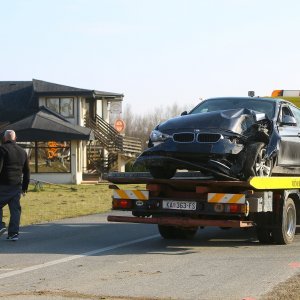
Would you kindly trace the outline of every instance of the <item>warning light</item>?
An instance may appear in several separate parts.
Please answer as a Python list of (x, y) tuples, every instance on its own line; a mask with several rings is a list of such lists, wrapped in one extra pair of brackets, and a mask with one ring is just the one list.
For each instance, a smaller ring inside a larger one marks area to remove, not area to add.
[(273, 97), (278, 97), (283, 96), (283, 90), (274, 90), (271, 95)]
[(248, 96), (250, 97), (254, 97), (255, 95), (255, 91), (248, 91)]

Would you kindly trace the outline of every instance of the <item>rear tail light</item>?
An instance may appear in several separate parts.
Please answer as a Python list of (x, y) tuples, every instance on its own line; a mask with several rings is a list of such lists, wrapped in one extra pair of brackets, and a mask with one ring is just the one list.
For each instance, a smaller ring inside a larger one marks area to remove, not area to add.
[(231, 213), (236, 213), (241, 212), (241, 205), (237, 204), (229, 204), (228, 206), (230, 214)]
[(132, 200), (128, 199), (113, 199), (113, 209), (128, 209), (132, 207)]
[(247, 216), (249, 213), (249, 205), (248, 203), (242, 204), (228, 204), (216, 203), (214, 206), (214, 211), (217, 213), (223, 213), (240, 214), (244, 214)]
[(227, 204), (226, 207), (225, 211), (231, 213), (243, 213), (247, 212), (245, 210), (245, 205), (243, 204)]

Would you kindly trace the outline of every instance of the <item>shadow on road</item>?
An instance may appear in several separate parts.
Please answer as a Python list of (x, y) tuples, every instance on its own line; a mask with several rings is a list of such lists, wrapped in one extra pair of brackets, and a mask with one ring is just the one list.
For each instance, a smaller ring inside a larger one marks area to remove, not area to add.
[[(257, 240), (254, 229), (243, 230), (239, 229), (234, 229), (224, 230), (217, 228), (211, 228), (199, 229), (197, 234), (193, 240), (164, 240), (159, 235), (156, 225), (133, 224), (111, 223), (50, 223), (38, 225), (34, 225), (22, 228), (19, 241), (15, 242), (6, 241), (4, 235), (0, 239), (0, 253), (33, 253), (58, 254), (73, 255), (80, 254), (97, 249), (108, 247), (152, 236), (149, 240), (125, 245), (114, 250), (110, 250), (108, 255), (113, 255), (116, 250), (118, 255), (131, 253), (132, 254), (153, 253), (176, 254), (185, 255), (203, 248), (220, 247), (227, 247), (236, 248), (256, 246), (265, 247), (281, 247), (274, 245), (260, 245)], [(101, 252), (94, 255), (106, 255), (108, 252)], [(300, 240), (300, 236), (296, 236), (296, 241)]]

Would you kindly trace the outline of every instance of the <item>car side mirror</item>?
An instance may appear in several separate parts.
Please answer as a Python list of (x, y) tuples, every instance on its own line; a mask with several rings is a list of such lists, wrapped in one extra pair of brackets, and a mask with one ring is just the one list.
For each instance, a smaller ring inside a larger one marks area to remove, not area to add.
[(296, 126), (297, 124), (296, 119), (293, 117), (289, 115), (285, 115), (283, 118), (282, 123), (281, 121), (281, 125)]
[(185, 111), (181, 113), (181, 116), (187, 115), (187, 111)]

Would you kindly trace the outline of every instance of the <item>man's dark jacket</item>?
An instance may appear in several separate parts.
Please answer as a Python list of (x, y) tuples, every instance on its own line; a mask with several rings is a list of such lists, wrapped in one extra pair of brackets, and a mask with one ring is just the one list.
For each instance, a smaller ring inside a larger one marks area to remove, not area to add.
[(6, 141), (0, 148), (0, 185), (22, 185), (22, 191), (25, 192), (27, 191), (30, 178), (30, 172), (28, 160), (25, 150), (18, 145), (12, 141)]

